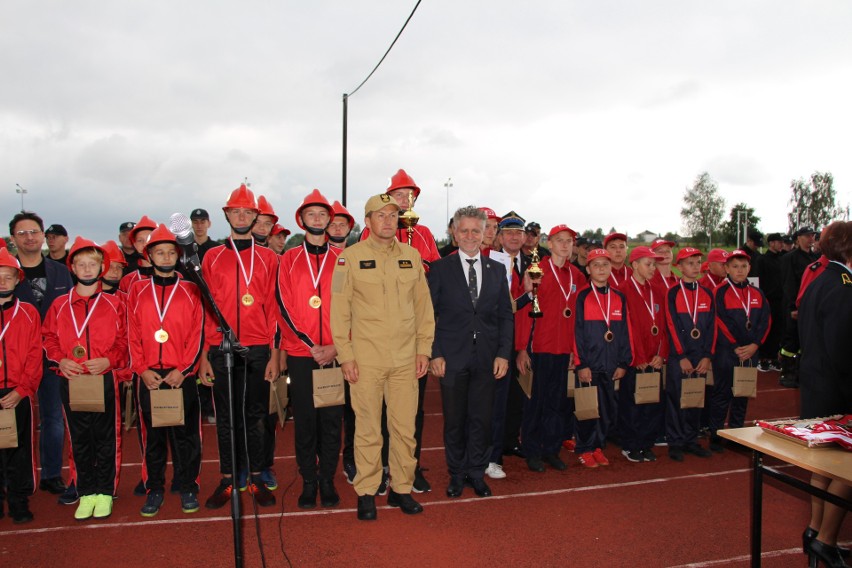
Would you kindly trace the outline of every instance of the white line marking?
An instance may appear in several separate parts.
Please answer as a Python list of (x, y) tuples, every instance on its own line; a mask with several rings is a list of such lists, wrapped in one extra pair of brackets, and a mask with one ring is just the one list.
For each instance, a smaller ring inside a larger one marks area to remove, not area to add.
[[(691, 563), (667, 567), (670, 568), (702, 568), (714, 566), (729, 565), (735, 562), (747, 562), (752, 558), (749, 554), (723, 559)], [(762, 559), (783, 557), (781, 556), (800, 555), (803, 553), (801, 547), (781, 550), (762, 552), (761, 556)], [(852, 541), (839, 543), (842, 547), (852, 543)]]

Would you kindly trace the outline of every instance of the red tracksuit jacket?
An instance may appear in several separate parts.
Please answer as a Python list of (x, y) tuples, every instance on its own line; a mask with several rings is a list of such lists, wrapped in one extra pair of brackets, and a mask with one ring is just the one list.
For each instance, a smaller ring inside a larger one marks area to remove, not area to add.
[[(628, 308), (628, 315), (632, 337), (632, 366), (649, 363), (657, 354), (666, 360), (668, 356), (668, 345), (666, 333), (665, 296), (651, 281), (641, 285), (631, 276), (622, 286), (620, 290), (625, 296)], [(656, 336), (651, 332), (656, 325)]]
[(0, 332), (5, 331), (0, 342), (0, 359), (2, 366), (0, 377), (2, 388), (13, 388), (21, 397), (32, 397), (40, 384), (43, 372), (42, 357), (41, 319), (38, 310), (30, 304), (14, 298), (0, 309)]

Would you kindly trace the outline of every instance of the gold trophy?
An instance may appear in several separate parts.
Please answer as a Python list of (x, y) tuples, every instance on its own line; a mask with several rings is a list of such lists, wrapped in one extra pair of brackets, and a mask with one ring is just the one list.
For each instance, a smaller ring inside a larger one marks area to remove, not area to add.
[(540, 258), (538, 252), (538, 245), (536, 245), (533, 250), (531, 256), (531, 264), (527, 271), (532, 281), (533, 291), (532, 289), (533, 299), (532, 306), (528, 314), (530, 318), (539, 318), (543, 316), (543, 313), (540, 308), (538, 298), (538, 289), (543, 272), (539, 265)]
[(407, 229), (407, 244), (412, 245), (412, 237), (414, 232), (414, 228), (417, 224), (420, 217), (413, 210), (413, 206), (414, 198), (413, 191), (410, 191), (408, 198), (408, 209), (400, 215), (399, 219), (401, 223)]

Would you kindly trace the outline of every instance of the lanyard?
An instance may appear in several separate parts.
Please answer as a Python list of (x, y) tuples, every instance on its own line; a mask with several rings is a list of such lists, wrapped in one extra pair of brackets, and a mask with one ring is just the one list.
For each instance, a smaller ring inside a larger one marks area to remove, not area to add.
[(103, 294), (98, 294), (94, 304), (88, 314), (82, 326), (83, 327), (78, 327), (76, 318), (73, 307), (72, 298), (73, 290), (69, 292), (69, 310), (77, 339), (79, 340), (86, 328)]
[(599, 295), (596, 289), (596, 286), (592, 282), (592, 291), (602, 313), (608, 330), (610, 329), (610, 321), (611, 317), (610, 313), (611, 297), (611, 293), (607, 288), (607, 305), (606, 312), (604, 312), (603, 307), (599, 298)]
[(176, 281), (165, 305), (161, 312), (160, 307), (156, 292), (156, 286), (152, 278), (151, 283), (152, 295), (154, 299), (155, 306), (160, 323), (160, 327), (162, 328), (164, 319), (179, 285), (179, 281)]
[(15, 303), (15, 308), (9, 320), (5, 325), (0, 333), (0, 341), (2, 341), (12, 321), (15, 317), (18, 312), (20, 306), (20, 302), (16, 298)]
[(327, 260), (330, 253), (326, 250), (323, 259), (316, 277), (314, 275), (312, 264), (310, 260), (310, 254), (307, 249), (306, 245), (303, 242), (303, 246), (305, 253), (306, 262), (308, 266), (310, 275), (314, 289), (318, 289), (319, 283)]
[(620, 286), (620, 283), (617, 277), (616, 276), (615, 271), (613, 268), (610, 275), (614, 282), (616, 287)]
[(553, 264), (552, 259), (548, 258), (553, 274), (559, 286), (564, 298), (567, 305), (573, 289), (574, 287), (573, 275), (569, 267), (569, 272), (570, 280), (567, 295), (565, 289), (562, 285), (560, 279), (558, 275), (558, 268)]
[(713, 285), (714, 289), (717, 285), (718, 286), (719, 283), (714, 280), (711, 274), (707, 273), (706, 276)]
[(683, 296), (687, 312), (692, 320), (694, 325), (694, 329), (697, 328), (698, 310), (698, 286), (696, 283), (696, 288), (694, 292), (695, 296), (693, 310), (690, 310), (689, 306), (689, 302), (686, 296), (683, 281), (681, 281), (680, 284), (681, 291)]
[(651, 317), (653, 322), (655, 323), (655, 314), (653, 310), (654, 299), (652, 286), (648, 285), (649, 289), (650, 297), (650, 304), (646, 301), (642, 292), (639, 286), (634, 277), (631, 276), (631, 280), (636, 290), (646, 307)]
[(746, 285), (746, 302), (744, 303), (742, 298), (737, 290), (737, 288), (731, 280), (731, 288), (734, 293), (742, 306), (744, 311), (746, 315), (746, 320), (748, 321), (750, 317), (751, 298), (750, 291), (750, 286)]
[(247, 275), (244, 264), (241, 258), (240, 252), (235, 245), (232, 237), (229, 237), (231, 244), (236, 255), (237, 261), (241, 270), (246, 287), (247, 290), (253, 277), (255, 255), (254, 254), (254, 238), (251, 239), (251, 257), (250, 270)]

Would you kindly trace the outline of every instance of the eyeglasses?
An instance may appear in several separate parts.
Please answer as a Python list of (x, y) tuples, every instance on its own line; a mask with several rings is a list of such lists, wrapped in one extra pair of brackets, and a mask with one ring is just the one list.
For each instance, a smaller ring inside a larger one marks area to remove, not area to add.
[(23, 237), (24, 236), (33, 236), (41, 233), (43, 232), (39, 229), (33, 229), (29, 230), (19, 230), (15, 232), (15, 235)]

